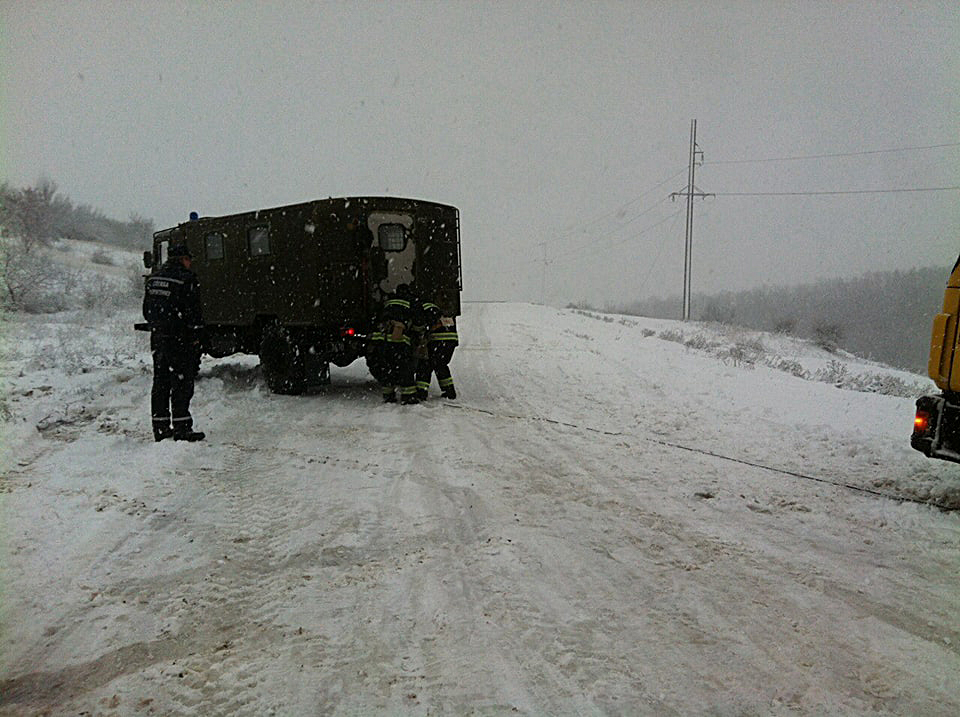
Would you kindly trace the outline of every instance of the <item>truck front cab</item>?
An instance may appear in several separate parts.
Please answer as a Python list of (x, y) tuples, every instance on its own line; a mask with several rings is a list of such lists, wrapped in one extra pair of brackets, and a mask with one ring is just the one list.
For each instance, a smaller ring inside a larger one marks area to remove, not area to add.
[(152, 250), (144, 252), (143, 257), (144, 266), (152, 271), (160, 267), (167, 261), (169, 248), (173, 244), (181, 244), (186, 242), (185, 234), (181, 231), (179, 227), (175, 228), (159, 231), (154, 234)]
[(941, 390), (942, 394), (925, 396), (917, 400), (913, 434), (911, 438), (911, 446), (929, 457), (960, 462), (960, 351), (957, 344), (960, 339), (960, 256), (947, 282), (943, 304), (943, 310), (934, 318), (928, 367), (928, 374)]

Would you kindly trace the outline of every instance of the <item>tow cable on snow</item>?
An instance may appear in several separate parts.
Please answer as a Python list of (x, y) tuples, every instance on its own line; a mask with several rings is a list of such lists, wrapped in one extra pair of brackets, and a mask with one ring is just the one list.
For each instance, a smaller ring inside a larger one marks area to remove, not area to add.
[(497, 413), (491, 410), (443, 402), (444, 406), (486, 414), (491, 416), (516, 420), (537, 421), (591, 432), (609, 436), (617, 436), (638, 439), (676, 449), (699, 454), (805, 480), (826, 484), (899, 502), (908, 502), (937, 508), (945, 512), (952, 512), (958, 510), (960, 506), (942, 503), (937, 501), (892, 494), (877, 490), (852, 484), (765, 465), (758, 463), (668, 441), (615, 431), (605, 430), (538, 416), (525, 416)]

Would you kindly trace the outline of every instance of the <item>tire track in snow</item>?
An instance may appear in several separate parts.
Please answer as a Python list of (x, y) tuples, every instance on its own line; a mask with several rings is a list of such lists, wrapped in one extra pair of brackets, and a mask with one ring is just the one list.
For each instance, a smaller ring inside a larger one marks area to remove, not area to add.
[[(171, 483), (188, 486), (182, 498), (163, 515), (148, 521), (144, 539), (132, 532), (121, 540), (137, 543), (136, 551), (123, 558), (118, 545), (112, 553), (117, 562), (114, 575), (146, 573), (141, 577), (120, 579), (101, 590), (102, 600), (131, 607), (103, 627), (117, 633), (118, 648), (90, 664), (70, 667), (57, 674), (26, 675), (5, 691), (22, 699), (31, 685), (60, 684), (60, 688), (35, 699), (77, 705), (97, 705), (98, 689), (112, 682), (112, 689), (123, 689), (126, 676), (142, 671), (140, 689), (148, 689), (151, 683), (162, 679), (165, 688), (147, 699), (168, 714), (263, 714), (258, 705), (259, 674), (270, 664), (277, 645), (295, 646), (300, 636), (286, 634), (284, 625), (276, 625), (277, 607), (292, 575), (302, 566), (285, 554), (285, 535), (298, 508), (297, 491), (275, 477), (288, 475), (288, 458), (281, 453), (236, 449), (218, 466), (206, 465), (202, 454), (186, 454)], [(202, 547), (210, 561), (171, 572), (143, 571), (138, 554), (177, 556), (169, 543)], [(123, 624), (131, 620), (156, 623), (159, 639), (129, 644), (123, 639)], [(89, 606), (79, 606), (75, 611), (78, 631), (91, 622)], [(145, 493), (155, 492), (155, 485), (147, 485)]]
[[(281, 451), (250, 450), (242, 445), (230, 451), (222, 467), (204, 473), (202, 481), (208, 494), (204, 500), (218, 506), (215, 525), (210, 526), (210, 543), (216, 546), (218, 556), (208, 577), (192, 586), (199, 589), (183, 612), (217, 626), (225, 640), (214, 653), (197, 654), (183, 664), (189, 676), (183, 691), (170, 697), (185, 714), (263, 714), (261, 682), (267, 677), (279, 654), (299, 650), (312, 636), (292, 629), (279, 618), (287, 590), (304, 579), (302, 568), (312, 561), (290, 556), (290, 534), (303, 526), (299, 517), (306, 511), (302, 499), (303, 475), (309, 465), (309, 456), (291, 456)], [(273, 416), (269, 411), (257, 421), (245, 416), (244, 429), (251, 443)]]

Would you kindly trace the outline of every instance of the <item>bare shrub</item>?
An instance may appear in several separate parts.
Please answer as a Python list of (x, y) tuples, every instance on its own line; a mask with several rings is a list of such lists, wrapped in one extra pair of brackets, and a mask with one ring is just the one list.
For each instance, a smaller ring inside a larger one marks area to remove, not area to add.
[(715, 341), (711, 341), (707, 336), (701, 333), (699, 333), (694, 336), (683, 341), (685, 347), (689, 349), (710, 351), (718, 348), (722, 345)]
[(908, 382), (896, 376), (880, 373), (852, 374), (846, 364), (831, 359), (826, 367), (817, 371), (815, 376), (815, 380), (831, 383), (838, 388), (863, 392), (876, 393), (904, 398), (916, 398), (928, 391), (929, 386), (915, 382)]
[(842, 327), (837, 324), (820, 322), (814, 326), (814, 334), (813, 338), (815, 345), (831, 353), (835, 353), (838, 349), (843, 335)]
[(95, 275), (88, 275), (81, 286), (74, 292), (76, 296), (75, 304), (80, 308), (90, 311), (113, 311), (117, 309), (131, 308), (136, 306), (142, 298), (143, 286), (143, 280), (138, 275), (136, 283), (132, 278), (125, 280), (109, 280), (104, 277)]
[(839, 361), (834, 360), (830, 360), (824, 368), (818, 369), (815, 376), (816, 380), (833, 384), (841, 389), (850, 378), (850, 374), (847, 365)]
[(684, 343), (684, 336), (682, 332), (675, 330), (664, 330), (659, 333), (658, 338), (669, 341), (680, 343)]
[(88, 278), (79, 293), (79, 303), (81, 308), (88, 310), (93, 310), (105, 304), (111, 293), (107, 282), (101, 277)]
[(713, 300), (706, 305), (701, 314), (702, 321), (724, 324), (733, 324), (736, 313), (734, 307), (726, 303), (723, 303), (717, 300)]
[(755, 338), (753, 339), (742, 339), (735, 342), (727, 351), (727, 355), (722, 357), (725, 362), (729, 361), (735, 366), (753, 366), (757, 363), (765, 359), (766, 353), (766, 348), (761, 340)]
[(775, 333), (780, 334), (791, 335), (795, 333), (797, 325), (797, 320), (792, 317), (785, 317), (777, 320), (774, 325), (773, 329)]
[(138, 300), (142, 298), (145, 287), (145, 281), (143, 269), (136, 264), (129, 264), (127, 274), (127, 293), (133, 298)]
[(95, 272), (69, 268), (59, 263), (43, 252), (30, 250), (30, 245), (15, 237), (3, 237), (0, 241), (0, 305), (10, 310), (28, 313), (52, 313), (77, 308), (88, 310), (111, 310), (134, 307), (143, 296), (143, 278), (136, 266), (131, 264), (127, 279), (100, 276)]
[(0, 281), (3, 285), (3, 303), (9, 308), (30, 313), (49, 313), (66, 309), (69, 304), (70, 295), (78, 283), (79, 275), (77, 271), (69, 270), (52, 262), (46, 257), (35, 251), (30, 251), (30, 244), (14, 237), (4, 237), (0, 246)]
[(97, 249), (90, 257), (90, 261), (95, 264), (102, 265), (109, 265), (111, 266), (116, 265), (114, 259), (105, 251), (101, 249)]
[(100, 326), (96, 332), (78, 332), (76, 323), (72, 321), (52, 328), (44, 343), (46, 350), (39, 350), (30, 357), (26, 367), (32, 372), (57, 368), (68, 376), (86, 374), (96, 370), (129, 366), (134, 361), (142, 350), (141, 344), (142, 338), (139, 332), (132, 331), (127, 323), (116, 321)]
[(741, 350), (758, 358), (766, 354), (767, 349), (761, 338), (757, 337), (739, 339), (735, 344), (742, 349)]
[(789, 373), (796, 377), (804, 379), (810, 379), (810, 374), (798, 361), (777, 356), (770, 359), (765, 363), (772, 368)]

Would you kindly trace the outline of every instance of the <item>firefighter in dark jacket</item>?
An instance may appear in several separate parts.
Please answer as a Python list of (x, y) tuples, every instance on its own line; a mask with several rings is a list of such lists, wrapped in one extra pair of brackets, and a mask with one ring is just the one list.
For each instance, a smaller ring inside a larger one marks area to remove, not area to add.
[(420, 361), (417, 367), (416, 384), (418, 398), (422, 400), (427, 397), (432, 375), (436, 374), (442, 397), (455, 400), (457, 394), (449, 365), (454, 351), (458, 344), (458, 337), (455, 321), (452, 317), (443, 316), (440, 307), (435, 303), (424, 301), (422, 307), (426, 331), (422, 339), (426, 344), (426, 357)]
[(418, 402), (414, 377), (414, 361), (411, 334), (411, 295), (408, 285), (400, 284), (395, 291), (383, 304), (380, 327), (371, 337), (368, 358), (368, 362), (371, 372), (380, 384), (384, 402), (396, 403), (398, 391), (402, 404), (413, 404)]
[(203, 322), (197, 277), (190, 269), (192, 257), (185, 245), (174, 245), (169, 248), (169, 259), (146, 280), (143, 314), (150, 327), (154, 372), (151, 396), (152, 427), (155, 440), (161, 441), (167, 438), (192, 442), (203, 440), (206, 434), (194, 431), (189, 405), (194, 392), (194, 381), (199, 370)]

